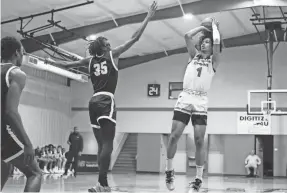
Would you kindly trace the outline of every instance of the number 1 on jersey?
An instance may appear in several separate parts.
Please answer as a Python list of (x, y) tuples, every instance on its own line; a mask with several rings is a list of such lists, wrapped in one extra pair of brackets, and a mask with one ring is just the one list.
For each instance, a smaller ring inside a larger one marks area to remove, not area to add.
[(108, 69), (106, 65), (107, 64), (106, 61), (103, 61), (103, 62), (99, 64), (100, 63), (95, 63), (93, 66), (95, 71), (94, 72), (95, 76), (97, 76), (104, 75), (108, 73)]
[(199, 67), (198, 69), (197, 67), (197, 73), (198, 71), (197, 76), (198, 77), (200, 77), (201, 76), (202, 68), (203, 67)]

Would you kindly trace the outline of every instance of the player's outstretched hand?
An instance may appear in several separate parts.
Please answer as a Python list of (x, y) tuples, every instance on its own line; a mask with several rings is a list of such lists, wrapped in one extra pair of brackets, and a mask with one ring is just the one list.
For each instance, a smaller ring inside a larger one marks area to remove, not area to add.
[(157, 9), (157, 3), (158, 2), (154, 1), (153, 2), (149, 8), (148, 15), (146, 16), (150, 19), (153, 17)]

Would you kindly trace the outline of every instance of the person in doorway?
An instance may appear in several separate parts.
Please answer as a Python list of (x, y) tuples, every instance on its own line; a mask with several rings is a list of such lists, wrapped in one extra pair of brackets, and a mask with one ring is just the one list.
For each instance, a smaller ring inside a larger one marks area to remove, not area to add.
[[(247, 174), (247, 177), (252, 177), (257, 175), (257, 171), (258, 165), (262, 164), (261, 163), (261, 159), (256, 155), (254, 150), (252, 150), (250, 154), (249, 154), (245, 160), (245, 166)], [(253, 173), (251, 171), (252, 169)]]
[[(202, 185), (204, 165), (205, 161), (204, 140), (207, 122), (207, 112), (208, 100), (207, 93), (211, 85), (213, 77), (219, 64), (219, 60), (222, 47), (219, 29), (218, 28), (218, 22), (211, 18), (209, 18), (212, 22), (212, 30), (202, 25), (191, 30), (184, 35), (189, 56), (189, 61), (185, 73), (183, 81), (183, 91), (180, 93), (174, 109), (174, 113), (171, 132), (169, 139), (167, 150), (166, 177), (166, 185), (169, 190), (174, 190), (174, 172), (173, 161), (177, 148), (177, 143), (189, 121), (191, 120), (194, 130), (194, 138), (196, 149), (196, 153), (195, 157), (196, 161), (196, 176), (194, 181), (190, 182), (190, 189), (193, 190), (198, 191)], [(198, 42), (194, 42), (195, 35), (202, 32)], [(199, 49), (195, 48), (198, 43)]]
[(27, 178), (24, 192), (39, 192), (41, 188), (41, 183), (42, 173), (35, 158), (35, 152), (31, 141), (24, 128), (18, 108), (21, 96), (26, 83), (26, 75), (20, 68), (24, 54), (24, 50), (20, 41), (13, 37), (5, 37), (1, 39), (1, 191), (8, 179), (11, 166), (11, 164), (20, 170)]
[[(83, 139), (79, 132), (77, 127), (74, 127), (74, 131), (69, 135), (69, 138), (67, 142), (69, 145), (69, 151), (67, 155), (67, 161), (65, 165), (65, 171), (63, 175), (63, 176), (67, 176), (68, 175), (68, 171), (70, 167), (71, 163), (74, 170), (74, 176), (76, 177), (77, 175), (78, 159), (81, 154), (83, 150)], [(73, 160), (74, 158), (74, 162)]]
[(113, 143), (115, 135), (116, 125), (116, 113), (114, 95), (117, 86), (118, 76), (118, 69), (122, 67), (119, 64), (119, 57), (136, 43), (142, 35), (148, 23), (155, 14), (157, 7), (157, 3), (154, 1), (150, 7), (147, 16), (140, 27), (126, 43), (115, 48), (112, 48), (107, 38), (101, 36), (90, 43), (89, 48), (90, 57), (74, 62), (55, 62), (51, 60), (48, 62), (55, 66), (71, 68), (72, 67), (87, 66), (89, 70), (91, 82), (92, 82), (94, 93), (89, 102), (89, 111), (90, 119), (94, 134), (98, 144), (98, 154), (99, 176), (97, 185), (87, 190), (90, 192), (110, 192), (111, 190), (108, 183), (107, 174), (109, 169), (111, 156), (113, 149)]

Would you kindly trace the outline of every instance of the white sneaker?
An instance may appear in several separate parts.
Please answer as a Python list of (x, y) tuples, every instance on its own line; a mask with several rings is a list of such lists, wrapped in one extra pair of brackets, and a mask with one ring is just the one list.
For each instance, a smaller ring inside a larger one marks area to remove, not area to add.
[(172, 171), (167, 171), (165, 172), (166, 176), (166, 187), (169, 188), (167, 189), (171, 191), (175, 189), (174, 182), (174, 177), (175, 179), (174, 174), (174, 170), (170, 170)]

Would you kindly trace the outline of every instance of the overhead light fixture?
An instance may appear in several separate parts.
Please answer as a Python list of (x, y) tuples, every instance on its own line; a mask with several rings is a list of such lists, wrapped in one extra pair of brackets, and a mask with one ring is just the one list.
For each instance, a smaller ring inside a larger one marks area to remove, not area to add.
[(183, 16), (183, 18), (188, 20), (193, 18), (193, 15), (189, 13), (186, 13), (184, 12), (182, 4), (180, 0), (177, 0), (178, 3), (182, 12)]
[(98, 35), (93, 34), (93, 35), (88, 36), (88, 40), (91, 41), (96, 40), (98, 36)]
[(64, 69), (59, 68), (52, 65), (46, 64), (45, 65), (44, 59), (40, 58), (40, 57), (29, 54), (25, 54), (27, 55), (24, 55), (23, 64), (31, 67), (46, 71), (74, 80), (81, 82), (88, 82), (88, 76), (81, 74), (77, 74)]
[(183, 16), (184, 19), (192, 19), (193, 17), (193, 15), (189, 13), (185, 14)]

